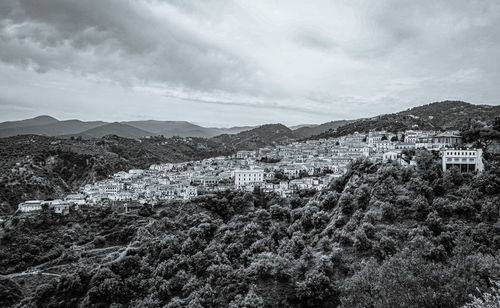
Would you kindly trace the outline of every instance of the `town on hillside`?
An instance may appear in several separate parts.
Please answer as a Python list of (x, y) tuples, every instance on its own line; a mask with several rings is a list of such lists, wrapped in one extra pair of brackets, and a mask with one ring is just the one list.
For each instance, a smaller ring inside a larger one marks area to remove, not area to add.
[(234, 155), (209, 158), (202, 160), (177, 163), (152, 164), (148, 170), (136, 169), (118, 172), (107, 179), (80, 187), (79, 191), (68, 195), (63, 199), (47, 201), (39, 200), (28, 200), (19, 204), (18, 212), (39, 212), (45, 207), (52, 209), (56, 213), (68, 213), (71, 207), (87, 206), (94, 207), (109, 207), (126, 212), (148, 204), (153, 206), (175, 200), (189, 200), (198, 196), (226, 190), (233, 190), (253, 191), (258, 188), (264, 192), (272, 192), (284, 197), (288, 197), (301, 190), (320, 190), (326, 187), (332, 179), (340, 177), (347, 172), (350, 164), (357, 159), (364, 158), (377, 162), (395, 163), (405, 167), (416, 167), (416, 160), (408, 154), (414, 149), (425, 149), (438, 152), (441, 156), (443, 171), (455, 167), (461, 172), (480, 172), (484, 170), (482, 159), (482, 150), (468, 147), (464, 145), (458, 131), (435, 131), (408, 130), (398, 133), (392, 133), (385, 131), (372, 131), (366, 134), (356, 133), (336, 138), (302, 141), (274, 147), (265, 147), (254, 150), (239, 151)]

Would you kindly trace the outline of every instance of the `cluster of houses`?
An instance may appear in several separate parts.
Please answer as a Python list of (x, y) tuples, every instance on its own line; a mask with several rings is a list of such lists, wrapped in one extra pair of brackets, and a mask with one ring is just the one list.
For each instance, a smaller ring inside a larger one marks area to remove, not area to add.
[(334, 178), (339, 177), (346, 173), (350, 164), (358, 158), (366, 158), (375, 161), (390, 162), (410, 167), (417, 164), (407, 156), (405, 150), (424, 148), (429, 150), (438, 151), (442, 154), (443, 170), (455, 167), (464, 172), (483, 171), (482, 150), (472, 149), (458, 149), (463, 144), (458, 132), (445, 132), (409, 130), (399, 133), (392, 133), (384, 131), (375, 131), (365, 134), (357, 133), (337, 138), (310, 140), (303, 142), (294, 142), (285, 146), (266, 147), (253, 151), (240, 151), (231, 156), (224, 156), (180, 163), (152, 164), (148, 170), (134, 169), (117, 173), (105, 180), (82, 186), (79, 193), (66, 196), (63, 200), (44, 201), (32, 200), (19, 204), (19, 210), (23, 212), (40, 211), (45, 204), (58, 213), (66, 213), (71, 206), (87, 205), (92, 206), (124, 206), (125, 210), (135, 205), (139, 206), (146, 203), (154, 205), (172, 200), (189, 200), (197, 195), (232, 189), (251, 191), (257, 188), (267, 192), (272, 192), (287, 197), (300, 190), (308, 189), (321, 190)]

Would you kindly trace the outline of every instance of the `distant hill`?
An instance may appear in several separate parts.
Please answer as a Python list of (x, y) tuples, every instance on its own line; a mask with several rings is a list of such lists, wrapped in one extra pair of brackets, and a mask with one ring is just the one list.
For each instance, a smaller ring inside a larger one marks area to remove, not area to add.
[(18, 121), (9, 121), (0, 123), (0, 130), (11, 128), (22, 127), (27, 127), (31, 126), (44, 125), (58, 122), (58, 120), (52, 117), (46, 115), (42, 115), (34, 118), (27, 119)]
[(143, 130), (151, 132), (157, 135), (161, 135), (168, 138), (176, 136), (181, 137), (199, 137), (208, 138), (223, 134), (234, 134), (254, 128), (252, 127), (238, 127), (226, 128), (204, 127), (185, 121), (161, 121), (149, 120), (147, 121), (138, 121), (120, 122)]
[(495, 118), (499, 116), (500, 112), (500, 106), (480, 105), (476, 105), (460, 101), (442, 101), (416, 107), (398, 113), (381, 115), (371, 118), (357, 120), (332, 130), (309, 137), (311, 139), (315, 139), (344, 136), (356, 132), (367, 132), (371, 130), (386, 130), (396, 132), (411, 129), (438, 130), (458, 130), (463, 128), (471, 119), (482, 121), (486, 123), (492, 123)]
[(288, 127), (293, 130), (296, 130), (300, 128), (309, 127), (315, 127), (319, 125), (320, 124), (298, 124), (300, 125), (288, 126)]
[(337, 129), (339, 127), (349, 123), (353, 122), (353, 120), (339, 120), (337, 121), (333, 121), (325, 123), (318, 125), (309, 126), (305, 126), (294, 129), (294, 132), (298, 137), (305, 138), (315, 135), (317, 135), (328, 131), (331, 130)]
[(85, 138), (99, 138), (103, 137), (107, 135), (114, 135), (119, 136), (125, 138), (129, 138), (134, 139), (142, 137), (154, 135), (153, 133), (125, 124), (116, 122), (107, 124), (90, 129), (75, 135), (77, 136), (81, 136)]
[(58, 136), (72, 134), (77, 134), (83, 131), (98, 127), (106, 124), (106, 122), (99, 121), (85, 122), (79, 120), (75, 120), (57, 121), (46, 124), (30, 126), (18, 127), (13, 127), (2, 129), (0, 129), (0, 137), (6, 137), (18, 135), (25, 135), (32, 134), (52, 136)]
[(130, 128), (119, 128), (115, 125), (110, 127), (106, 127), (89, 132), (85, 132), (111, 123), (100, 121), (91, 121), (87, 122), (78, 120), (69, 120), (61, 121), (49, 116), (40, 116), (35, 118), (18, 121), (13, 121), (0, 123), (0, 138), (21, 135), (27, 135), (31, 134), (51, 136), (81, 136), (86, 138), (90, 138), (101, 135), (100, 131), (108, 131), (121, 137), (130, 138), (134, 136), (153, 135), (162, 135), (168, 138), (173, 136), (186, 137), (198, 137), (209, 138), (223, 134), (234, 134), (254, 128), (249, 126), (225, 128), (204, 127), (185, 121), (159, 121), (153, 120), (120, 122), (120, 124), (126, 125), (143, 131), (142, 133), (136, 132), (131, 132)]
[(281, 124), (267, 124), (247, 131), (241, 132), (235, 135), (230, 135), (226, 134), (215, 137), (211, 139), (224, 145), (238, 149), (256, 149), (263, 146), (282, 144), (286, 143), (297, 138), (293, 131), (287, 127)]
[(143, 130), (148, 131), (157, 135), (163, 135), (166, 137), (170, 137), (175, 136), (184, 137), (186, 136), (176, 135), (177, 134), (181, 134), (183, 135), (187, 132), (191, 131), (200, 130), (204, 128), (186, 121), (165, 121), (147, 120), (145, 121), (134, 121), (120, 122), (123, 124), (129, 125), (137, 128)]

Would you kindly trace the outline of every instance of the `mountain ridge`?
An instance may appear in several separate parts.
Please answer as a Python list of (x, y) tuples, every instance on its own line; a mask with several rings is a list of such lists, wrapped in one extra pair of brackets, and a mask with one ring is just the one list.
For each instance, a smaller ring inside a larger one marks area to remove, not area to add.
[(500, 116), (500, 106), (486, 105), (477, 105), (461, 101), (451, 101), (447, 101), (435, 102), (407, 109), (407, 110), (389, 114), (384, 114), (369, 118), (355, 120), (334, 130), (328, 131), (305, 138), (306, 139), (316, 139), (338, 137), (343, 136), (357, 132), (367, 132), (371, 130), (386, 130), (394, 132), (411, 129), (434, 130), (460, 130), (469, 124), (470, 120), (480, 121), (486, 123), (492, 123), (496, 117)]
[[(112, 122), (98, 121), (83, 121), (75, 119), (61, 121), (49, 116), (44, 115), (28, 119), (16, 121), (8, 121), (0, 123), (0, 138), (22, 135), (28, 135), (33, 134), (60, 137), (80, 137), (84, 138), (101, 137), (98, 129), (90, 132), (86, 131), (110, 124)], [(138, 137), (147, 136), (163, 135), (168, 138), (176, 136), (183, 137), (198, 137), (209, 138), (223, 134), (235, 134), (255, 127), (249, 126), (238, 126), (226, 128), (209, 127), (205, 127), (186, 121), (168, 121), (147, 120), (143, 121), (127, 121), (115, 122), (144, 131), (141, 133), (134, 133), (122, 134), (123, 126), (121, 130), (118, 125), (112, 126), (106, 126), (100, 130), (107, 129), (109, 134), (129, 138), (137, 135)], [(116, 130), (109, 130), (114, 127)], [(133, 130), (129, 128), (125, 130)]]
[[(471, 119), (489, 122), (500, 112), (500, 106), (488, 105), (476, 105), (461, 101), (451, 101), (447, 100), (419, 106), (395, 113), (379, 115), (371, 118), (348, 120), (337, 120), (319, 124), (306, 124), (287, 127), (292, 132), (287, 132), (288, 138), (311, 139), (334, 137), (345, 135), (357, 131), (361, 132), (373, 129), (402, 130), (415, 128), (426, 129), (458, 129), (464, 126)], [(171, 121), (146, 120), (142, 121), (125, 121), (117, 122), (131, 127), (126, 129), (115, 126), (116, 130), (109, 130), (114, 126), (107, 126), (101, 129), (112, 135), (116, 135), (127, 138), (135, 138), (146, 136), (162, 135), (168, 138), (176, 136), (183, 137), (192, 137), (211, 138), (224, 135), (233, 135), (263, 126), (238, 126), (226, 128), (205, 127), (186, 121)], [(17, 121), (9, 121), (0, 123), (0, 137), (31, 134), (67, 137), (99, 138), (103, 133), (97, 133), (99, 129), (89, 132), (85, 131), (112, 123), (101, 121), (92, 121), (68, 120), (60, 121), (53, 117), (46, 115), (42, 115), (34, 118)], [(132, 133), (133, 128), (141, 130)], [(221, 141), (229, 137), (220, 137)], [(251, 138), (247, 135), (241, 138)]]

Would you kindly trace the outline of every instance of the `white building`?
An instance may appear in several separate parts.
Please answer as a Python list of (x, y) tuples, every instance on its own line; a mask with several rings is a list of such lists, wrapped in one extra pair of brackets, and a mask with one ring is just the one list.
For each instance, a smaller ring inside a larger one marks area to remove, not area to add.
[(70, 194), (66, 196), (65, 200), (70, 203), (71, 203), (78, 205), (82, 205), (86, 203), (85, 196), (82, 194)]
[(383, 161), (385, 162), (392, 161), (396, 161), (396, 160), (398, 157), (399, 153), (394, 151), (390, 151), (383, 153)]
[(38, 211), (42, 209), (42, 201), (38, 200), (29, 200), (31, 201), (26, 201), (18, 205), (18, 210), (20, 210), (22, 212), (27, 212)]
[(255, 157), (255, 151), (251, 151), (243, 150), (242, 151), (238, 151), (236, 154), (236, 158), (240, 159), (244, 159), (251, 158)]
[(442, 151), (442, 166), (443, 172), (453, 167), (458, 167), (461, 172), (472, 172), (477, 171), (481, 172), (484, 171), (484, 165), (482, 161), (482, 149), (448, 149)]
[(65, 214), (69, 212), (70, 205), (69, 202), (57, 199), (56, 200), (48, 201), (45, 202), (49, 205), (49, 208), (53, 209), (54, 212), (58, 214)]
[(236, 187), (240, 187), (255, 183), (263, 183), (264, 181), (264, 171), (261, 169), (255, 169), (251, 170), (235, 170), (235, 183)]

